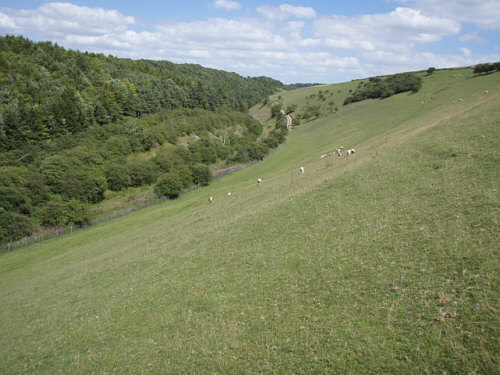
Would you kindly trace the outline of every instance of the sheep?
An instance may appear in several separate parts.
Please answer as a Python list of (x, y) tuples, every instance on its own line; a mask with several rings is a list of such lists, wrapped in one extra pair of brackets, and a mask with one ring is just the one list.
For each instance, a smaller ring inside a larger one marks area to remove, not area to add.
[(487, 94), (490, 92), (487, 90), (485, 90), (484, 93)]
[(347, 151), (347, 155), (351, 155), (355, 153), (356, 151), (356, 150), (351, 148), (352, 149), (350, 149)]
[(213, 198), (211, 195), (208, 199), (209, 203), (211, 204), (213, 202)]
[(321, 154), (321, 159), (323, 159), (328, 155), (323, 154), (322, 156)]
[(336, 150), (338, 156), (341, 157), (342, 156), (340, 147), (339, 149)]
[(257, 179), (257, 183), (259, 186), (262, 182), (262, 179), (260, 178)]
[(458, 99), (459, 102), (463, 102), (463, 99), (459, 98), (461, 99)]
[(301, 174), (304, 174), (304, 167), (302, 166), (301, 165), (300, 169), (299, 169)]
[(231, 192), (228, 192), (227, 195), (230, 196), (231, 196)]

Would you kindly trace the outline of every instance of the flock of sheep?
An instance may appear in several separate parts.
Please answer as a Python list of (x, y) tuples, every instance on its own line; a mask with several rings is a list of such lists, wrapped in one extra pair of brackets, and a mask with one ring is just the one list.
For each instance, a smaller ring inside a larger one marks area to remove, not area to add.
[[(342, 152), (343, 148), (342, 146), (336, 150), (335, 151), (328, 154), (325, 154), (321, 155), (321, 159), (326, 158), (324, 157), (332, 156), (336, 154), (340, 157), (342, 156)], [(356, 151), (356, 150), (352, 148), (347, 150), (347, 155), (353, 155)], [(305, 173), (305, 169), (302, 165), (299, 169), (300, 174), (302, 175)], [(257, 181), (257, 185), (260, 186), (262, 183), (262, 179), (258, 177)], [(208, 202), (211, 203), (213, 202), (213, 198), (211, 195), (208, 199)], [(228, 192), (226, 195), (231, 196), (231, 192)]]
[[(330, 156), (336, 155), (339, 157), (343, 156), (342, 155), (343, 147), (342, 145), (341, 147), (332, 152), (326, 154), (322, 154), (321, 157), (321, 159), (323, 159)], [(347, 150), (347, 155), (353, 155), (356, 151), (356, 150), (352, 148)]]

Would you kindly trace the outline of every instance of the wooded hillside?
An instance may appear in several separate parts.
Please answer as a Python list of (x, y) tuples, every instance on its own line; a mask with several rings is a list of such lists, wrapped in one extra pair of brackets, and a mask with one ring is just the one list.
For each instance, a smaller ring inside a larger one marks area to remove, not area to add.
[(233, 164), (261, 158), (286, 136), (286, 128), (277, 123), (277, 129), (265, 138), (261, 124), (247, 114), (248, 108), (283, 87), (281, 82), (265, 77), (252, 78), (191, 64), (176, 64), (165, 61), (134, 60), (68, 50), (49, 42), (36, 43), (22, 37), (0, 36), (0, 242), (14, 240), (34, 232), (42, 227), (84, 224), (93, 214), (91, 205), (103, 201), (106, 191), (119, 191), (132, 187), (157, 184), (154, 190), (157, 195), (176, 196), (180, 190), (195, 184), (207, 184), (211, 177), (209, 166), (216, 163)]

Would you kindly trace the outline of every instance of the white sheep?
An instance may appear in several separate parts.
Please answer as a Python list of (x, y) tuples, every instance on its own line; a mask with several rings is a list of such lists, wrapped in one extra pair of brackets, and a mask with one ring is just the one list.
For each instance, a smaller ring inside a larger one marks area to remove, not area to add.
[(304, 167), (302, 166), (301, 165), (300, 169), (299, 169), (301, 174), (304, 174)]
[(349, 149), (347, 152), (347, 155), (351, 155), (355, 153), (356, 152), (355, 149), (351, 149), (353, 148)]
[(484, 93), (487, 94), (490, 92), (487, 90), (485, 90)]
[(463, 99), (459, 98), (461, 99), (458, 99), (459, 102), (463, 102)]
[(227, 195), (230, 196), (231, 196), (231, 192), (228, 192)]
[(262, 179), (260, 178), (259, 179), (258, 177), (257, 182), (259, 186), (262, 182)]
[(211, 203), (213, 202), (213, 198), (211, 195), (208, 200), (210, 204)]

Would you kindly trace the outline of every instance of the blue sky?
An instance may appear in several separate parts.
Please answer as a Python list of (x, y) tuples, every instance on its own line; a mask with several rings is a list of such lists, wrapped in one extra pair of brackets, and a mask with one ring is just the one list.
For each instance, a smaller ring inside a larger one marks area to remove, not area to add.
[(433, 66), (438, 68), (471, 65), (484, 62), (500, 61), (500, 0), (365, 0), (359, 1), (309, 0), (186, 0), (182, 1), (140, 0), (77, 0), (62, 2), (27, 0), (0, 0), (0, 34), (22, 35), (35, 41), (50, 40), (68, 48), (84, 51), (100, 52), (120, 57), (165, 60), (181, 63), (196, 63), (204, 66), (236, 72), (245, 76), (270, 76), (286, 83), (299, 82), (340, 82), (371, 76), (423, 69)]

